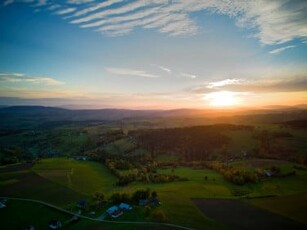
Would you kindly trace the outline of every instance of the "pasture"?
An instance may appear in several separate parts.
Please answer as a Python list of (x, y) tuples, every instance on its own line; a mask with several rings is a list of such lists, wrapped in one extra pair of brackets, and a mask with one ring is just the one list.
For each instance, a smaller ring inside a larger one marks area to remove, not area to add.
[(108, 170), (105, 166), (99, 163), (95, 162), (84, 161), (80, 161), (72, 159), (58, 158), (50, 158), (48, 159), (43, 159), (40, 163), (35, 165), (33, 169), (37, 174), (47, 179), (65, 186), (79, 193), (83, 194), (87, 196), (91, 196), (94, 192), (99, 191), (103, 192), (105, 195), (109, 195), (116, 190), (115, 185), (116, 179)]
[[(152, 191), (156, 191), (162, 205), (156, 208), (165, 214), (166, 222), (201, 229), (205, 227), (209, 229), (225, 229), (218, 221), (209, 218), (194, 204), (193, 199), (202, 199), (206, 198), (217, 199), (235, 199), (239, 197), (234, 195), (234, 191), (244, 192), (242, 197), (276, 196), (277, 198), (247, 199), (250, 204), (284, 216), (303, 223), (306, 216), (303, 211), (307, 207), (303, 203), (306, 197), (307, 186), (306, 182), (307, 172), (303, 170), (298, 170), (295, 176), (280, 178), (271, 178), (255, 184), (235, 185), (225, 180), (221, 174), (209, 169), (195, 169), (184, 167), (158, 169), (158, 173), (168, 175), (176, 175), (189, 179), (185, 181), (163, 183), (149, 183), (135, 182), (123, 187), (116, 186), (116, 177), (111, 174), (105, 166), (100, 163), (87, 161), (81, 161), (65, 158), (51, 158), (43, 160), (32, 168), (23, 168), (19, 171), (3, 172), (0, 176), (2, 182), (0, 196), (13, 196), (43, 200), (63, 207), (67, 207), (82, 198), (90, 198), (94, 192), (99, 191), (103, 192), (107, 200), (114, 192), (124, 192), (130, 194), (139, 189), (144, 189), (148, 188)], [(277, 165), (283, 170), (288, 171), (292, 169), (295, 164), (283, 161), (265, 160), (253, 160), (231, 162), (239, 167), (256, 167), (265, 168), (272, 165)], [(122, 216), (117, 220), (152, 220), (152, 216), (146, 216), (141, 209), (136, 212), (132, 212)], [(77, 228), (70, 229), (85, 229), (80, 226), (93, 226), (86, 221), (81, 221)], [(284, 205), (284, 209), (279, 207), (278, 202)], [(292, 202), (292, 207), (286, 208)]]
[[(33, 202), (27, 201), (7, 200), (7, 207), (3, 209), (0, 209), (1, 223), (1, 229), (10, 230), (20, 229), (24, 229), (28, 226), (33, 226), (37, 229), (49, 229), (48, 225), (51, 220), (59, 220), (62, 225), (62, 229), (74, 230), (93, 229), (128, 229), (155, 229), (155, 226), (138, 225), (132, 224), (128, 225), (105, 223), (89, 220), (81, 219), (76, 222), (71, 222), (72, 215), (65, 213), (59, 211), (49, 207)], [(129, 213), (128, 216), (129, 219)]]
[(20, 167), (20, 170), (4, 172), (0, 173), (0, 196), (7, 197), (5, 196), (11, 197), (22, 198), (35, 199), (51, 203), (63, 207), (75, 202), (80, 199), (84, 196), (79, 193), (68, 188), (67, 187), (57, 183), (55, 183), (36, 174), (31, 169), (21, 170), (25, 167)]
[(105, 147), (105, 151), (110, 154), (119, 154), (119, 155), (130, 152), (130, 151), (134, 150), (135, 146), (135, 145), (130, 142), (127, 138), (124, 138), (113, 142), (109, 144)]

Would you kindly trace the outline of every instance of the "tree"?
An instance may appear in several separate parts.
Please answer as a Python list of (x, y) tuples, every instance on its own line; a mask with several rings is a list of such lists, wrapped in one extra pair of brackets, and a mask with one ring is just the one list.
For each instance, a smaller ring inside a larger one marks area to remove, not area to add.
[(104, 201), (104, 197), (105, 198), (103, 193), (99, 191), (96, 191), (93, 195), (93, 197), (97, 204), (98, 205), (100, 206)]
[(121, 201), (121, 197), (120, 193), (113, 193), (111, 197), (108, 199), (114, 204), (119, 204)]
[(157, 198), (157, 192), (155, 191), (154, 190), (151, 194), (152, 198)]

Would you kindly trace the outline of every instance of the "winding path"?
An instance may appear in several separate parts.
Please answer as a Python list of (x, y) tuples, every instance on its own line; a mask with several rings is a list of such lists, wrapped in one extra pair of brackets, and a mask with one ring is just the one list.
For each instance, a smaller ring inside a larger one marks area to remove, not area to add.
[(147, 225), (157, 225), (161, 226), (178, 228), (179, 229), (192, 230), (194, 229), (183, 226), (167, 223), (146, 222), (142, 222), (124, 221), (120, 221), (102, 220), (97, 218), (93, 218), (71, 212), (60, 207), (58, 207), (56, 206), (43, 201), (32, 199), (16, 198), (4, 197), (0, 197), (1, 199), (25, 201), (38, 203), (57, 210), (81, 218), (93, 221), (109, 223), (120, 224), (128, 224)]

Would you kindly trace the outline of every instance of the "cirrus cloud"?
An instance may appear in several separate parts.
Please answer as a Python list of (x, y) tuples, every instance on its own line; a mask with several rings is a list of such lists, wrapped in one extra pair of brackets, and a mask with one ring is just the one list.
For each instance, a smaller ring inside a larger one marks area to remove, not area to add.
[(36, 84), (40, 84), (50, 86), (62, 85), (65, 83), (49, 77), (33, 77), (27, 76), (27, 75), (22, 73), (6, 72), (0, 72), (0, 82), (9, 82), (13, 83), (20, 82)]
[(133, 76), (137, 77), (152, 78), (157, 78), (160, 76), (149, 73), (143, 70), (139, 70), (124, 68), (106, 68), (106, 71), (109, 73), (116, 75), (120, 75)]
[(292, 45), (289, 46), (287, 46), (275, 49), (269, 52), (271, 54), (278, 54), (288, 49), (296, 47)]
[(266, 80), (256, 80), (230, 79), (226, 79), (221, 81), (215, 82), (211, 82), (195, 86), (188, 89), (187, 91), (195, 94), (199, 94), (215, 92), (217, 89), (222, 90), (238, 92), (264, 93), (288, 92), (298, 92), (307, 91), (307, 77), (293, 77), (291, 78), (286, 78)]
[[(234, 19), (237, 26), (248, 29), (253, 37), (256, 37), (263, 44), (273, 45), (285, 43), (294, 39), (299, 38), (306, 42), (307, 36), (307, 2), (303, 0), (285, 0), (275, 1), (267, 0), (247, 1), (235, 0), (231, 1), (225, 0), (213, 0), (209, 1), (195, 0), (180, 0), (176, 1), (162, 0), (152, 0), (148, 1), (138, 0), (131, 1), (117, 0), (104, 1), (90, 0), (70, 0), (64, 1), (38, 0), (6, 0), (3, 5), (10, 5), (15, 2), (22, 2), (29, 3), (37, 7), (48, 7), (49, 9), (61, 8), (58, 12), (59, 15), (65, 14), (66, 19), (71, 18), (70, 23), (76, 24), (81, 28), (88, 28), (93, 27), (95, 31), (111, 36), (121, 36), (130, 32), (137, 28), (150, 29), (154, 29), (159, 32), (175, 36), (182, 35), (192, 35), (198, 33), (199, 27), (195, 20), (191, 18), (191, 13), (198, 12), (226, 15)], [(74, 11), (72, 6), (77, 7)]]

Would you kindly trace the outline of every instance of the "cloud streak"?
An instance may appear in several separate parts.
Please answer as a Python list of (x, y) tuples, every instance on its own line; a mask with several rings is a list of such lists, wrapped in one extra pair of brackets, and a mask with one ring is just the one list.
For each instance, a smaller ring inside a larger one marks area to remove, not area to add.
[(60, 10), (55, 13), (56, 14), (61, 15), (68, 14), (72, 12), (76, 11), (76, 8), (68, 8), (66, 9)]
[(296, 47), (297, 46), (289, 45), (291, 46), (287, 46), (275, 49), (269, 52), (271, 54), (278, 54), (288, 49)]
[(240, 79), (224, 79), (226, 80), (217, 81), (208, 83), (209, 84), (205, 87), (212, 89), (213, 88), (218, 88), (229, 85), (236, 85), (241, 83), (243, 81)]
[[(289, 78), (272, 80), (268, 80), (248, 81), (233, 79), (227, 79), (223, 81), (219, 81), (218, 84), (212, 87), (212, 83), (208, 83), (200, 85), (195, 86), (189, 89), (188, 88), (188, 92), (199, 94), (214, 92), (218, 89), (218, 90), (222, 90), (236, 92), (241, 92), (264, 93), (288, 92), (300, 92), (307, 91), (307, 77), (292, 77), (294, 78)], [(223, 82), (228, 84), (222, 84)]]
[(39, 84), (43, 85), (52, 86), (62, 85), (65, 83), (52, 78), (46, 77), (29, 77), (22, 73), (16, 73), (0, 72), (0, 82), (7, 82), (14, 83), (21, 82), (19, 83), (25, 82), (23, 83)]
[(154, 64), (150, 64), (155, 67), (156, 67), (165, 72), (169, 74), (172, 74), (172, 70), (169, 68), (162, 66)]
[(180, 73), (180, 76), (186, 78), (194, 79), (198, 77), (197, 76), (193, 74), (185, 73)]
[(111, 74), (118, 75), (122, 75), (135, 77), (152, 78), (159, 78), (159, 76), (157, 75), (152, 74), (142, 70), (138, 70), (125, 68), (106, 68), (106, 71)]

